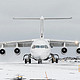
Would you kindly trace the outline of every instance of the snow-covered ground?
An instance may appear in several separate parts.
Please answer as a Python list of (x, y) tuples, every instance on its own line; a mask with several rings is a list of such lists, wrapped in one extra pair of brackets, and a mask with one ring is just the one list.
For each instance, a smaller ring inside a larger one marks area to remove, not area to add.
[(17, 63), (13, 62), (0, 62), (0, 80), (10, 80), (18, 75), (22, 75), (25, 79), (26, 77), (26, 80), (33, 79), (46, 79), (45, 71), (47, 74), (48, 79), (59, 80), (80, 80), (80, 72), (78, 71), (78, 67), (79, 63), (75, 63), (61, 62), (57, 63), (59, 64), (54, 63), (54, 64), (47, 62), (46, 64), (45, 62), (42, 64), (38, 64), (34, 62), (35, 63), (29, 64), (25, 64), (22, 62), (15, 62)]

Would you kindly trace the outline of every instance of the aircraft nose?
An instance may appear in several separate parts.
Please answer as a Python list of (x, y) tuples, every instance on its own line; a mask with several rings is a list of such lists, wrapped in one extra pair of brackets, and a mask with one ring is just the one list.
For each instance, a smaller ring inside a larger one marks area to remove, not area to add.
[(36, 49), (38, 50), (33, 50), (31, 51), (31, 55), (36, 59), (45, 59), (50, 55), (50, 51), (49, 50), (41, 49)]

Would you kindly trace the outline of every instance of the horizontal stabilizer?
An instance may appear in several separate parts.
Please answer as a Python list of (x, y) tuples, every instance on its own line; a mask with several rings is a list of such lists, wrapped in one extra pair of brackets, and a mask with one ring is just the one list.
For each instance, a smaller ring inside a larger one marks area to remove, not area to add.
[(64, 19), (72, 19), (72, 17), (68, 17), (70, 18), (44, 18), (44, 20), (58, 20), (61, 19), (59, 20)]
[(40, 18), (12, 18), (15, 20), (40, 20)]
[(72, 19), (72, 17), (66, 18), (32, 18), (28, 17), (30, 18), (12, 18), (15, 20), (38, 20), (42, 19), (47, 20), (63, 20), (68, 19)]

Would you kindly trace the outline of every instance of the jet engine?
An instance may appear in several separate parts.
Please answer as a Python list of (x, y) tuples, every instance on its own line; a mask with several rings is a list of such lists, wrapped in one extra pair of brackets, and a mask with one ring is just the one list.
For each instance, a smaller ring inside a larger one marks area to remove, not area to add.
[(3, 55), (6, 53), (5, 49), (0, 49), (0, 54)]
[(64, 46), (61, 50), (62, 55), (63, 54), (67, 53), (67, 48), (65, 47)]
[(80, 54), (80, 48), (77, 48), (76, 52), (79, 54)]
[(14, 51), (17, 55), (20, 55), (20, 49), (19, 48), (15, 48)]

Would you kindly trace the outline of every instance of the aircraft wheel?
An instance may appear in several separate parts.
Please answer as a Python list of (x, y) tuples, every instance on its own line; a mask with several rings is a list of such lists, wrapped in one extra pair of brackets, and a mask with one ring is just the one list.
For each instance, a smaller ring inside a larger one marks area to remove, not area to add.
[(25, 64), (27, 64), (27, 59), (25, 59)]
[(52, 59), (52, 63), (54, 63), (53, 57)]
[(56, 57), (56, 63), (58, 63), (58, 59)]
[(38, 64), (42, 64), (42, 60), (40, 58), (38, 61)]
[(31, 59), (29, 59), (29, 63), (31, 63)]

